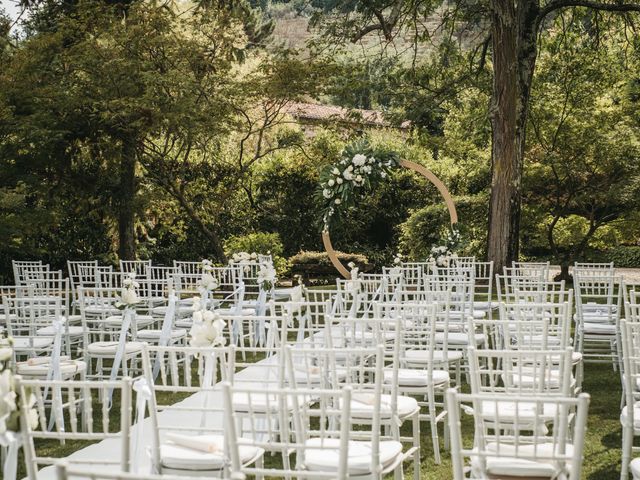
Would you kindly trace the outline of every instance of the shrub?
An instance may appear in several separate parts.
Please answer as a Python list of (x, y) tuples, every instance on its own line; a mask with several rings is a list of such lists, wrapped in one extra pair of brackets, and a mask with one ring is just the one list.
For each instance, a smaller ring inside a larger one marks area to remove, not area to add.
[[(289, 262), (293, 273), (301, 274), (306, 280), (310, 277), (319, 278), (333, 278), (339, 275), (326, 252), (308, 251), (303, 251), (289, 258)], [(361, 271), (368, 271), (371, 267), (366, 256), (359, 254), (347, 253), (336, 251), (337, 258), (346, 266), (350, 262), (355, 263)]]
[[(400, 249), (410, 260), (423, 261), (428, 257), (432, 246), (442, 244), (442, 240), (448, 230), (450, 224), (448, 211), (443, 204), (428, 206), (414, 211), (404, 223), (400, 225)], [(461, 236), (461, 244), (458, 253), (464, 255), (483, 256), (486, 239), (486, 222), (488, 206), (486, 195), (477, 195), (475, 196), (459, 197), (455, 199), (456, 207), (459, 219), (459, 225)]]
[(241, 252), (256, 253), (265, 255), (272, 254), (274, 265), (279, 275), (285, 275), (289, 273), (290, 268), (289, 263), (283, 256), (283, 246), (278, 233), (272, 233), (256, 232), (245, 235), (229, 237), (224, 243), (225, 254), (229, 257), (234, 253)]
[(640, 246), (620, 246), (603, 252), (607, 262), (614, 262), (616, 267), (623, 267), (636, 268), (640, 267)]

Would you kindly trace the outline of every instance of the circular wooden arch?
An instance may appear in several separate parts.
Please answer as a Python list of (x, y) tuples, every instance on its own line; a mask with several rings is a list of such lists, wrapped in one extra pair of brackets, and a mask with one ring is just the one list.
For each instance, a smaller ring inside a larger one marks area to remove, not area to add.
[[(443, 198), (448, 210), (451, 224), (458, 223), (458, 218), (454, 202), (448, 190), (441, 180), (434, 175), (430, 170), (419, 164), (406, 160), (400, 160), (399, 165), (403, 167), (414, 171), (420, 174), (429, 180), (438, 190)], [(345, 279), (350, 279), (350, 272), (342, 263), (338, 258), (336, 252), (333, 247), (331, 241), (329, 231), (323, 231), (322, 236), (324, 246), (329, 258), (334, 266)]]

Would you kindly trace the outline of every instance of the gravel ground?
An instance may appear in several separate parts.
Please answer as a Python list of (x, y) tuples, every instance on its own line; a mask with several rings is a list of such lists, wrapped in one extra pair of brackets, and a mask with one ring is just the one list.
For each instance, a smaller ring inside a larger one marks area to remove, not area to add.
[[(615, 268), (618, 275), (622, 276), (624, 280), (631, 282), (640, 282), (640, 268)], [(556, 265), (551, 265), (550, 270), (550, 275), (552, 278), (560, 272), (560, 267)], [(574, 267), (570, 267), (570, 271), (571, 273)]]

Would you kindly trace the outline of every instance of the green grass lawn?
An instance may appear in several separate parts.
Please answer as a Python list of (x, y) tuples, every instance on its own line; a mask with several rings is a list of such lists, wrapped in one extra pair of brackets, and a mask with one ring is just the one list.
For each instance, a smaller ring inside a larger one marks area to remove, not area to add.
[[(619, 407), (621, 391), (619, 374), (606, 365), (586, 365), (583, 390), (591, 395), (583, 475), (584, 479), (595, 480), (613, 479), (618, 478), (621, 458), (621, 429), (619, 419)], [(436, 465), (433, 460), (432, 445), (428, 426), (424, 422), (421, 426), (422, 436), (422, 479), (446, 480), (451, 478), (451, 468), (449, 454), (441, 448), (443, 460), (442, 465)], [(63, 457), (86, 445), (86, 442), (68, 442), (65, 446), (50, 440), (37, 445), (39, 453), (59, 457)], [(463, 434), (470, 439), (474, 431), (471, 417), (463, 415)], [(119, 410), (116, 402), (111, 412), (113, 425), (118, 425), (117, 415)], [(405, 478), (411, 478), (413, 465), (408, 462), (405, 466)], [(274, 465), (278, 463), (276, 459), (267, 457), (267, 465)], [(176, 395), (171, 399), (177, 401), (184, 399), (184, 395)], [(21, 464), (20, 477), (26, 473)], [(163, 393), (163, 404), (168, 400)], [(410, 425), (404, 425), (410, 430)]]
[[(619, 373), (613, 371), (610, 366), (589, 364), (585, 368), (585, 378), (583, 384), (583, 390), (591, 395), (584, 460), (584, 466), (582, 478), (592, 480), (607, 480), (619, 478), (621, 458), (621, 427), (619, 419), (620, 411), (621, 386)], [(449, 453), (441, 449), (443, 460), (442, 465), (434, 465), (429, 428), (423, 424), (421, 441), (422, 447), (422, 479), (444, 480), (451, 478), (451, 466)], [(473, 433), (473, 427), (470, 416), (462, 414), (464, 437), (470, 438)], [(405, 468), (405, 477), (409, 478), (412, 466), (407, 464)]]

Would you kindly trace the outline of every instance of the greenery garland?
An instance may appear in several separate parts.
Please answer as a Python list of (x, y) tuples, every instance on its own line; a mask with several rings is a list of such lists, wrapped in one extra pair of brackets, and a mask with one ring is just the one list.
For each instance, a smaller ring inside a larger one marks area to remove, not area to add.
[(346, 211), (355, 205), (355, 200), (375, 188), (378, 184), (390, 174), (393, 169), (399, 167), (399, 157), (397, 152), (373, 148), (367, 139), (360, 139), (346, 146), (343, 150), (339, 161), (324, 168), (320, 174), (320, 183), (317, 197), (323, 206), (322, 213), (323, 231), (329, 231), (330, 227), (340, 220)]

